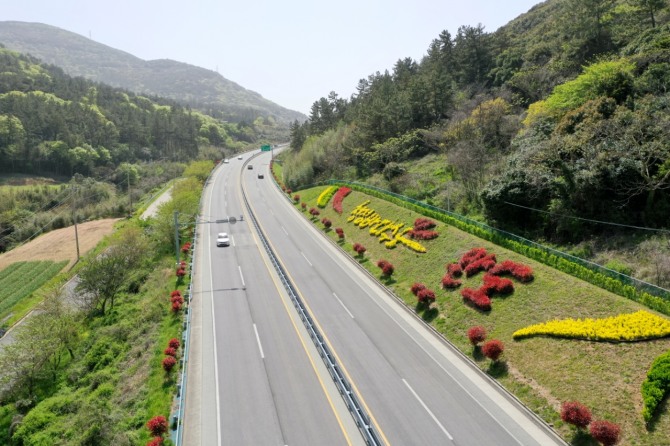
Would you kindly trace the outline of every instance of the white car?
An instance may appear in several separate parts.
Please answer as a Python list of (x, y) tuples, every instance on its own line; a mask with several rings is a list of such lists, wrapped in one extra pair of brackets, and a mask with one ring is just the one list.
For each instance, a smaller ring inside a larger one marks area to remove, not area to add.
[(238, 158), (236, 159), (241, 160), (244, 158), (241, 156), (242, 155), (238, 156)]
[(229, 246), (230, 244), (230, 240), (227, 233), (218, 233), (217, 237), (216, 242), (217, 247), (224, 246)]
[(228, 160), (227, 158), (223, 160), (223, 163), (229, 163), (229, 158)]

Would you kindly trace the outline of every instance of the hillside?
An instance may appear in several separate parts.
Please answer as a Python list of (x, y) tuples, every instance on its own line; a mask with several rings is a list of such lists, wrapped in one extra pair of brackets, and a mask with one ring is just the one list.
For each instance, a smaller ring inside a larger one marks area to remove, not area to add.
[(50, 25), (2, 20), (0, 24), (0, 43), (13, 50), (33, 55), (43, 61), (63, 68), (67, 73), (147, 95), (154, 95), (172, 99), (202, 110), (214, 110), (220, 113), (222, 118), (232, 121), (245, 120), (252, 123), (257, 117), (274, 117), (277, 121), (285, 123), (306, 118), (300, 113), (286, 109), (264, 98), (258, 93), (248, 90), (213, 71), (168, 59), (146, 61), (124, 52), (99, 43), (77, 34)]

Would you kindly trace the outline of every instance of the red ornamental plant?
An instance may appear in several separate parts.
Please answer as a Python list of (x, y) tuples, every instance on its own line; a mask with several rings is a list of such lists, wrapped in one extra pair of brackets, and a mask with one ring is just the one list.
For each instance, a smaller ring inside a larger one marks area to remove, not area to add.
[(343, 210), (342, 209), (342, 204), (343, 200), (351, 191), (351, 189), (345, 186), (341, 186), (333, 197), (333, 208), (338, 214), (342, 214)]
[(412, 293), (416, 296), (418, 295), (418, 292), (424, 289), (426, 289), (426, 287), (424, 284), (415, 282), (411, 287), (410, 289)]
[(176, 359), (172, 356), (167, 356), (163, 359), (162, 364), (162, 366), (165, 371), (165, 372), (170, 373), (176, 364)]
[(329, 219), (325, 217), (321, 220), (321, 222), (327, 230), (328, 229), (332, 226), (332, 221)]
[(178, 349), (180, 346), (180, 342), (177, 338), (173, 338), (168, 342), (168, 346), (174, 348), (174, 349)]
[(302, 202), (301, 205), (301, 207), (303, 211), (307, 208), (307, 204), (304, 202)]
[(435, 298), (435, 293), (431, 290), (427, 288), (425, 288), (418, 291), (417, 296), (419, 303), (427, 305), (429, 305), (435, 301), (436, 297)]
[(155, 437), (148, 442), (147, 442), (146, 446), (161, 446), (165, 443), (163, 443), (163, 439), (164, 438), (156, 436), (158, 437)]
[(171, 297), (171, 303), (175, 303), (176, 302), (180, 304), (181, 306), (184, 302), (184, 298), (179, 294)]
[(459, 263), (452, 263), (447, 265), (447, 273), (453, 277), (461, 277), (463, 272), (461, 267)]
[(191, 248), (191, 244), (190, 242), (186, 242), (181, 248), (181, 252), (185, 254), (189, 252)]
[(451, 275), (447, 274), (441, 279), (442, 286), (446, 289), (453, 289), (457, 288), (461, 285), (461, 281), (452, 278)]
[(591, 422), (591, 413), (588, 407), (577, 401), (573, 401), (571, 402), (564, 402), (561, 407), (560, 417), (563, 421), (582, 429), (587, 427)]
[(156, 437), (160, 437), (165, 434), (168, 430), (168, 423), (166, 417), (159, 415), (152, 418), (148, 421), (146, 425), (151, 434)]
[(342, 228), (339, 227), (335, 229), (336, 234), (337, 234), (339, 239), (344, 239), (344, 232)]
[(482, 353), (488, 358), (495, 362), (498, 361), (499, 357), (503, 354), (504, 350), (504, 344), (499, 340), (494, 339), (487, 342), (483, 344), (482, 349)]
[(293, 201), (296, 203), (298, 203), (300, 200), (300, 196), (299, 194), (295, 194), (293, 197)]
[(418, 230), (414, 229), (409, 231), (408, 231), (407, 235), (411, 238), (419, 240), (430, 240), (438, 237), (439, 234), (435, 231), (427, 230)]
[(186, 275), (186, 271), (185, 269), (180, 267), (176, 271), (176, 275), (178, 278), (182, 278)]
[(292, 189), (288, 188), (287, 190), (286, 188), (286, 193), (289, 195), (293, 194), (292, 193)]
[(514, 290), (513, 284), (510, 279), (502, 278), (487, 273), (484, 277), (484, 283), (480, 289), (482, 292), (488, 296), (492, 296), (494, 294), (503, 294), (503, 295), (512, 293)]
[(604, 446), (613, 446), (619, 441), (620, 433), (620, 426), (614, 423), (604, 420), (597, 420), (590, 423), (589, 430), (592, 437)]
[(171, 347), (167, 347), (164, 351), (164, 353), (166, 356), (170, 356), (175, 357), (177, 353), (175, 348)]
[(414, 230), (420, 231), (434, 228), (437, 224), (435, 222), (431, 220), (426, 218), (420, 217), (415, 220), (414, 225)]
[(366, 251), (366, 248), (362, 245), (359, 243), (354, 243), (353, 248), (353, 249), (358, 255), (363, 256)]
[(179, 313), (181, 311), (182, 307), (182, 303), (181, 303), (177, 301), (173, 301), (171, 305), (171, 311), (175, 314)]
[(471, 263), (484, 257), (487, 255), (485, 248), (474, 248), (463, 254), (459, 262), (461, 268), (464, 268)]
[(387, 261), (382, 259), (377, 262), (377, 266), (382, 270), (382, 275), (388, 277), (392, 275), (394, 271), (394, 267), (391, 263)]
[(496, 263), (496, 259), (495, 254), (488, 254), (483, 257), (473, 261), (465, 266), (464, 270), (466, 277), (470, 277), (476, 274), (481, 271), (487, 271), (493, 268)]
[(485, 341), (487, 334), (485, 328), (481, 326), (474, 326), (468, 329), (467, 334), (469, 340), (473, 346), (477, 346), (481, 342)]
[(529, 282), (533, 280), (533, 272), (531, 268), (523, 264), (517, 263), (510, 260), (506, 260), (501, 263), (495, 266), (489, 270), (490, 273), (496, 275), (504, 275), (508, 274), (513, 276), (516, 279), (522, 282)]
[(309, 213), (314, 217), (318, 217), (316, 216), (320, 215), (320, 211), (317, 209), (313, 207), (311, 209), (310, 207)]
[(470, 288), (465, 288), (461, 291), (461, 295), (466, 302), (472, 305), (478, 309), (482, 311), (491, 311), (491, 302), (490, 297), (486, 295), (479, 289), (475, 290)]
[(170, 293), (171, 298), (177, 296), (181, 296), (181, 291), (179, 290), (175, 290)]

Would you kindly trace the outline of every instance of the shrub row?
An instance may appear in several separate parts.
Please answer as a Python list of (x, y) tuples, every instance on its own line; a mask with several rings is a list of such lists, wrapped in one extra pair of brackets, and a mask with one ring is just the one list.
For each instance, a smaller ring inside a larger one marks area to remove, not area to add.
[(592, 267), (581, 265), (552, 253), (548, 249), (529, 245), (513, 239), (509, 236), (493, 228), (482, 226), (465, 221), (464, 218), (419, 202), (410, 202), (407, 197), (403, 197), (356, 183), (345, 183), (351, 188), (425, 215), (520, 254), (595, 285), (609, 291), (640, 303), (663, 314), (670, 315), (670, 299), (659, 288), (659, 296), (640, 290), (617, 279), (608, 276)]
[(338, 191), (339, 187), (337, 186), (329, 186), (321, 193), (317, 199), (317, 206), (321, 208), (325, 208), (328, 203), (335, 193)]
[(382, 275), (388, 278), (389, 277), (393, 274), (394, 270), (394, 266), (389, 262), (383, 259), (382, 259), (377, 262), (377, 266), (382, 270)]
[(643, 417), (646, 422), (650, 421), (659, 405), (670, 391), (670, 350), (655, 359), (651, 366), (646, 378), (641, 387), (641, 391), (643, 399)]
[(619, 442), (620, 434), (620, 426), (614, 423), (604, 420), (600, 420), (592, 421), (592, 416), (589, 408), (577, 401), (564, 402), (561, 407), (561, 411), (560, 415), (562, 420), (567, 423), (574, 425), (579, 429), (584, 429), (588, 426), (591, 437), (605, 446), (612, 446)]
[(659, 338), (670, 336), (670, 322), (666, 319), (643, 310), (634, 313), (599, 319), (576, 319), (553, 320), (543, 323), (532, 325), (513, 332), (513, 339), (521, 339), (534, 336), (543, 335), (565, 338), (587, 339), (597, 341), (635, 341)]
[(341, 186), (337, 191), (333, 199), (333, 208), (338, 214), (342, 214), (343, 210), (342, 209), (342, 203), (345, 197), (348, 196), (351, 191), (351, 189), (345, 186)]

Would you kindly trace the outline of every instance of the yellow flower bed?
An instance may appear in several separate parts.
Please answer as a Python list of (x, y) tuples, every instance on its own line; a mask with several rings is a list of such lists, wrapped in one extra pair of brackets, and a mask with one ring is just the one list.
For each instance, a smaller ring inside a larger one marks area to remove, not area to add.
[(543, 323), (532, 325), (513, 332), (513, 338), (518, 340), (523, 338), (542, 335), (599, 341), (635, 341), (659, 338), (670, 336), (670, 321), (666, 319), (643, 310), (637, 312), (600, 319), (576, 319), (553, 320)]
[(317, 206), (324, 209), (332, 197), (337, 191), (340, 188), (337, 186), (330, 186), (324, 190), (319, 196), (317, 199)]
[(390, 249), (394, 248), (398, 242), (417, 252), (426, 253), (426, 248), (416, 241), (405, 238), (404, 235), (413, 228), (409, 227), (403, 228), (406, 224), (399, 222), (395, 222), (387, 219), (383, 219), (377, 212), (367, 207), (371, 200), (366, 201), (354, 208), (347, 219), (347, 221), (352, 223), (360, 228), (365, 228), (369, 227), (369, 234), (378, 237), (380, 243), (385, 241), (385, 246)]

